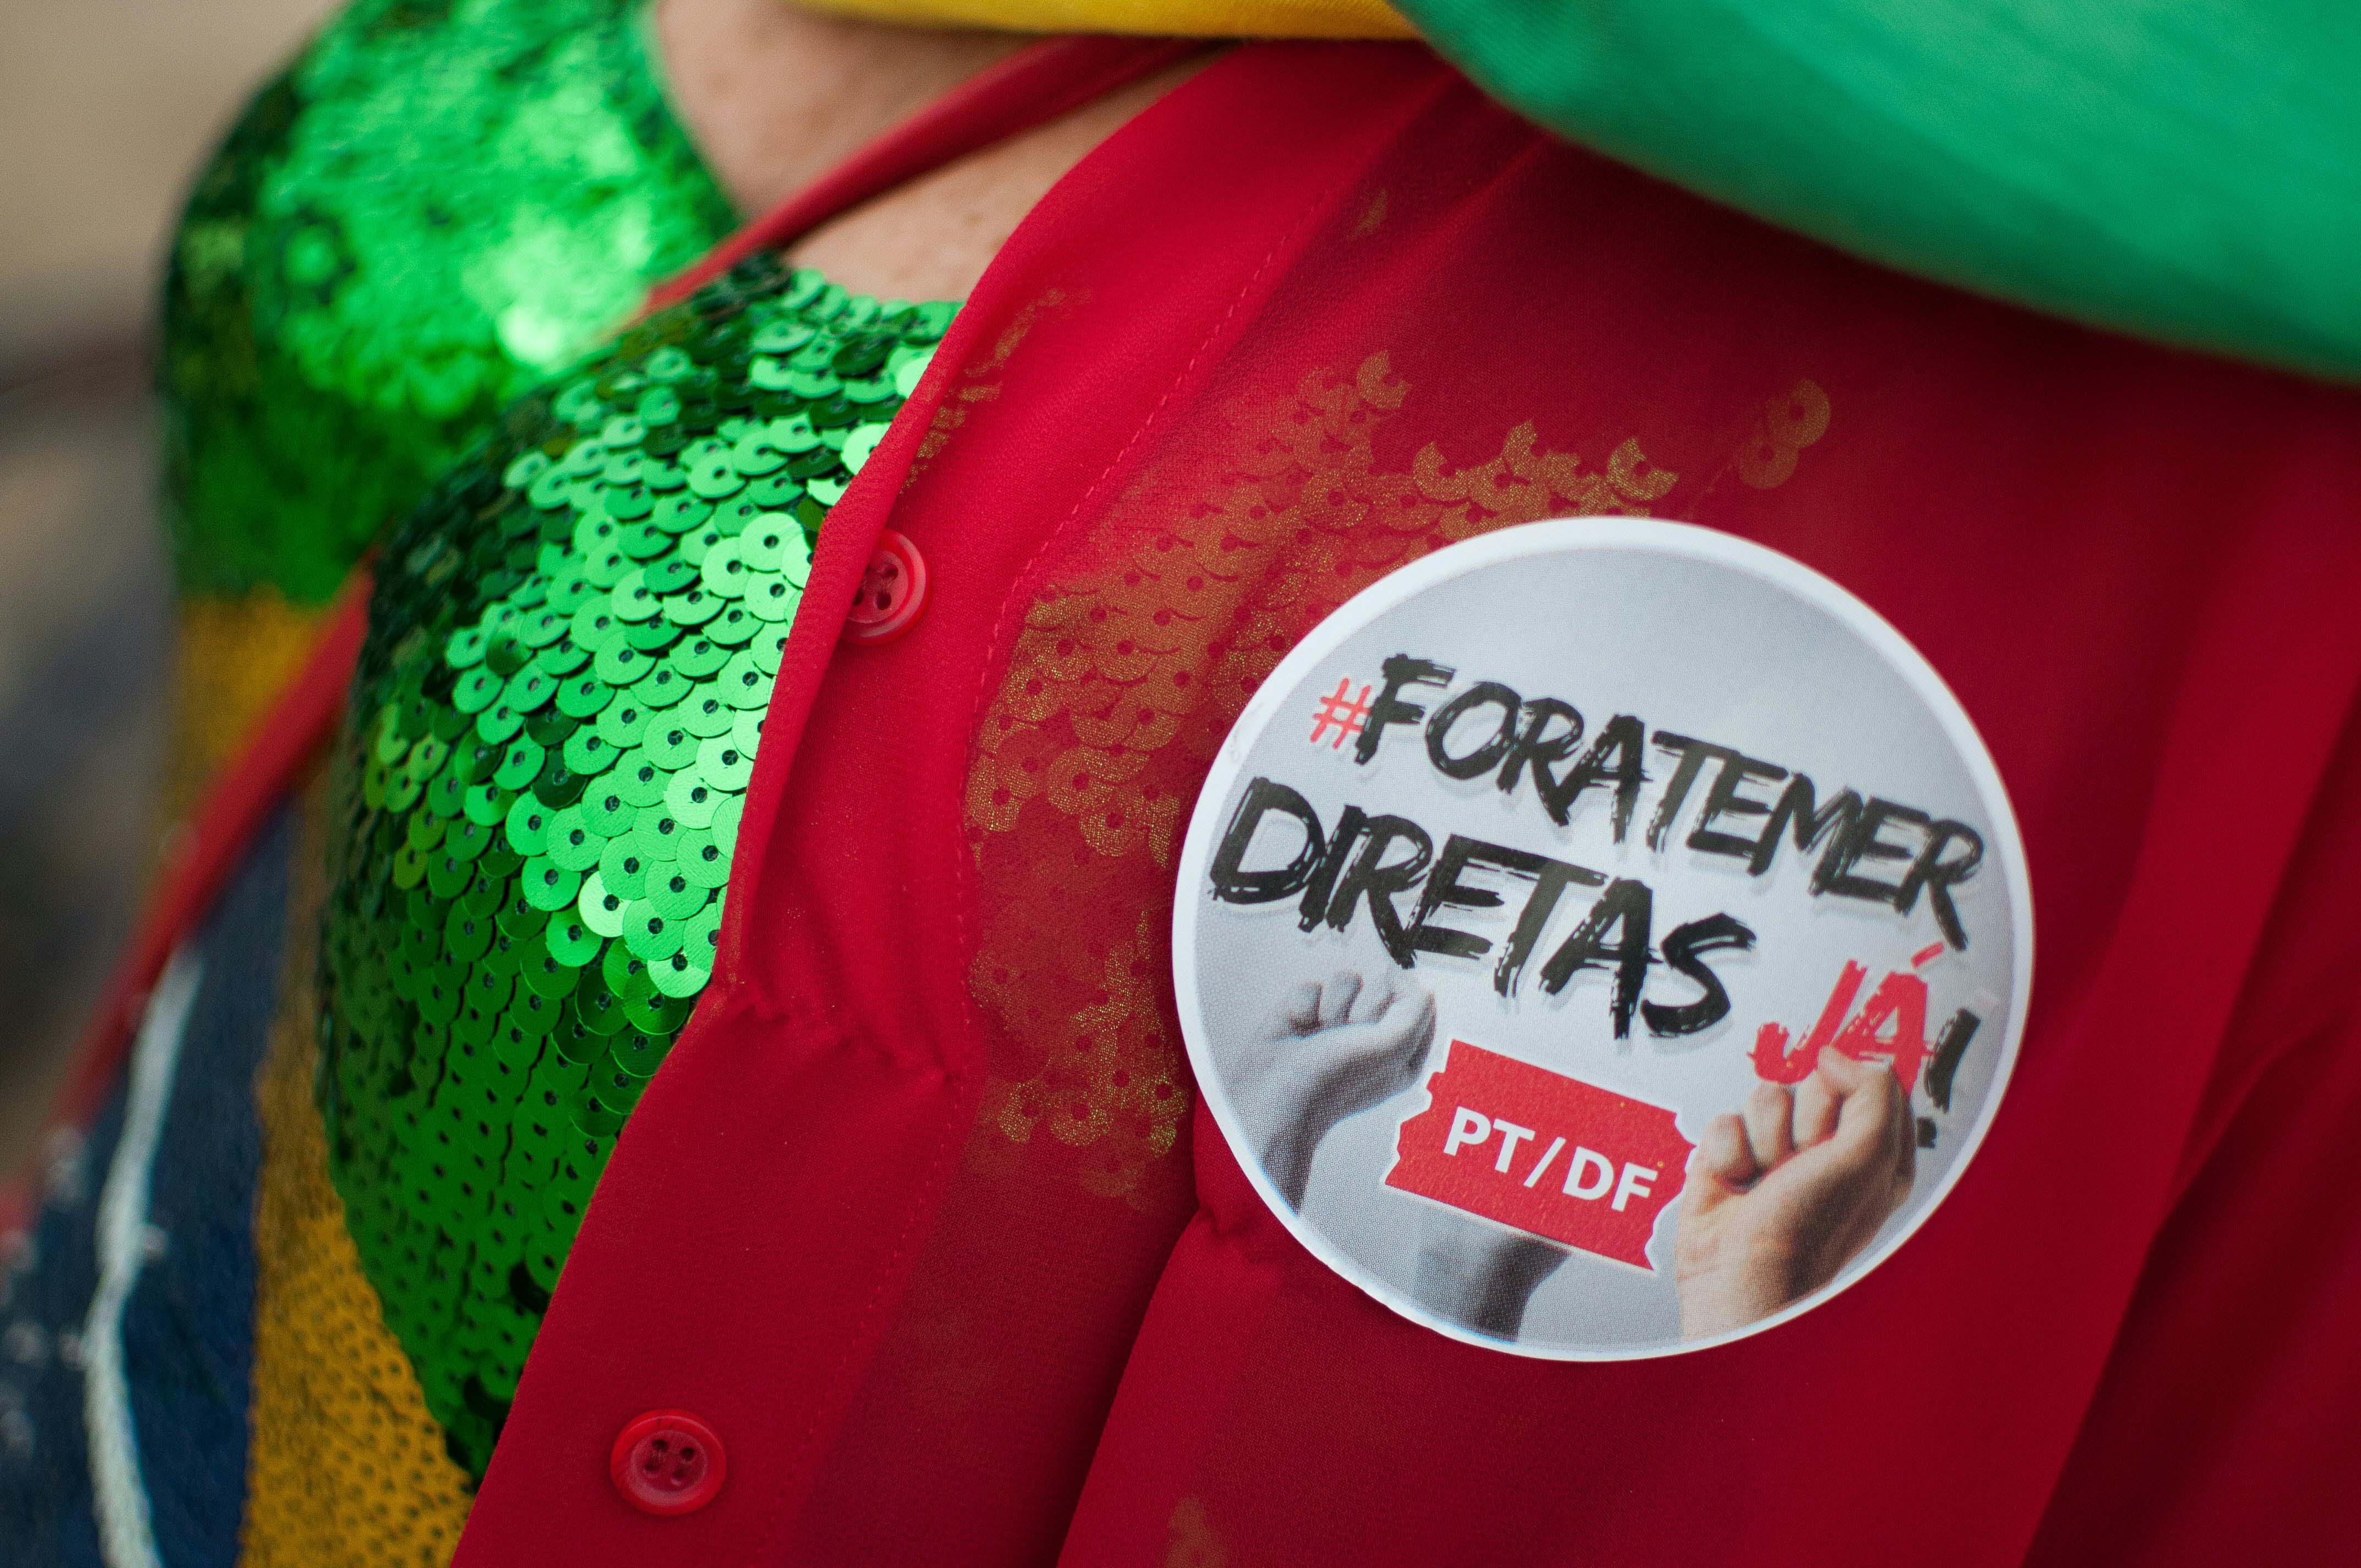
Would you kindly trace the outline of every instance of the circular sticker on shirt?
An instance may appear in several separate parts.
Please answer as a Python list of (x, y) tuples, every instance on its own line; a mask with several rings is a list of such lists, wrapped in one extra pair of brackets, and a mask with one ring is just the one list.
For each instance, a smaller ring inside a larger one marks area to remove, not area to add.
[(1438, 552), (1356, 595), (1287, 655), (1237, 719), (1196, 803), (1180, 867), (1173, 948), (1180, 1015), (1204, 1101), (1265, 1200), (1316, 1256), (1394, 1310), (1453, 1337), (1536, 1356), (1581, 1360), (1671, 1354), (1759, 1332), (1828, 1299), (1902, 1245), (1959, 1178), (1990, 1124), (2012, 1067), (2030, 987), (2031, 910), (2022, 845), (1999, 774), (1957, 699), (1902, 635), (1839, 586), (1783, 554), (1709, 531), (1651, 521), (1587, 519), (1517, 526)]

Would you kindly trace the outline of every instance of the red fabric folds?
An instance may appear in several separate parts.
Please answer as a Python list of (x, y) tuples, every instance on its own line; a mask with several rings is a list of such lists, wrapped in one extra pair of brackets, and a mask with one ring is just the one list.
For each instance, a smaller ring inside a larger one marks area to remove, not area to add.
[[(2361, 1214), (2340, 1200), (2289, 1215), (2357, 1123), (2347, 975), (2361, 931), (2336, 896), (2361, 853), (2344, 820), (2361, 625), (2345, 605), (2361, 562), (2361, 404), (2351, 396), (2060, 326), (1866, 269), (1552, 142), (1412, 47), (1264, 45), (1217, 61), (1087, 159), (1019, 229), (823, 534), (750, 789), (715, 984), (624, 1133), (563, 1277), (461, 1550), (459, 1563), (1988, 1563), (2079, 1559), (2121, 1519), (2161, 1520), (2141, 1560), (2317, 1559), (2355, 1505), (2327, 1497), (2332, 1402), (2355, 1384)], [(1309, 1258), (1262, 1207), (1191, 1094), (1167, 978), (1173, 849), (1208, 760), (1260, 674), (1329, 609), (1400, 563), (1481, 531), (1551, 515), (1646, 510), (1784, 550), (1861, 596), (1924, 651), (1980, 726), (2015, 801), (2034, 876), (2037, 980), (2016, 1079), (1976, 1165), (1921, 1232), (1868, 1279), (1795, 1322), (1716, 1351), (1613, 1365), (1546, 1365), (1452, 1343), (1385, 1311)], [(608, 1485), (613, 1433), (651, 1408), (697, 1413), (729, 1445), (730, 1481), (709, 1508), (670, 1520), (633, 1513)], [(836, 632), (875, 538), (889, 523), (927, 554), (931, 602), (908, 636), (878, 649), (839, 645)], [(2221, 1343), (2235, 1388), (2185, 1388), (2172, 1374)]]

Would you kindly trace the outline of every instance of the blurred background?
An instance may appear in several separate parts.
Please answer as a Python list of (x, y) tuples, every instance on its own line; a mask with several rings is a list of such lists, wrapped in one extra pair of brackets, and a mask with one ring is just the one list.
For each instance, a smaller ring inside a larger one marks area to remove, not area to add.
[(330, 6), (322, 0), (0, 0), (0, 1173), (13, 1172), (37, 1135), (71, 1047), (129, 930), (160, 841), (170, 596), (163, 539), (156, 522), (156, 452), (150, 409), (150, 342), (161, 253), (189, 181), (252, 86), (289, 56)]

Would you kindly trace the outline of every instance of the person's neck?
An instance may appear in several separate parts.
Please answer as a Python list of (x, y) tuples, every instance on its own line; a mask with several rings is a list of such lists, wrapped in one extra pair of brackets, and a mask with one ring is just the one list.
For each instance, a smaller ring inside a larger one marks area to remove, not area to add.
[[(659, 0), (655, 34), (675, 108), (713, 173), (743, 213), (757, 214), (798, 191), (863, 145), (1030, 39), (1019, 35), (904, 28), (805, 12), (783, 0)], [(1055, 181), (1109, 134), (1195, 69), (1200, 60), (1123, 89), (1048, 125), (956, 162), (833, 220), (791, 247), (790, 256), (858, 291), (915, 300), (963, 298), (1022, 218)]]
[(898, 27), (806, 11), (784, 0), (656, 0), (654, 32), (671, 102), (708, 168), (742, 214), (757, 214), (800, 190), (869, 141), (988, 65), (1025, 46), (1022, 35)]

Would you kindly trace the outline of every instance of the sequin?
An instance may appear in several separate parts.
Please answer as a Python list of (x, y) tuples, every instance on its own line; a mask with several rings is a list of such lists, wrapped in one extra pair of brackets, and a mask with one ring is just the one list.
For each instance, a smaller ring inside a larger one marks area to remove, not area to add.
[[(387, 543), (352, 707), (335, 765), (334, 883), (323, 938), (320, 1093), (336, 1187), (354, 1215), (361, 1259), (457, 1457), (480, 1475), (544, 1307), (613, 1140), (711, 975), (739, 810), (820, 514), (738, 505), (772, 465), (810, 461), (799, 485), (841, 485), (850, 472), (839, 449), (812, 436), (812, 410), (844, 396), (840, 361), (868, 374), (924, 360), (950, 313), (860, 298), (763, 258), (646, 323), (505, 417), (495, 443), (453, 472)], [(655, 449), (675, 422), (694, 434), (679, 466), (696, 508), (626, 518), (674, 475)], [(755, 343), (794, 341), (815, 366), (784, 387), (761, 386)], [(563, 680), (540, 662), (552, 651), (576, 663)]]
[[(259, 93), (194, 185), (171, 254), (162, 323), (167, 507), (184, 586), (212, 595), (273, 586), (299, 607), (323, 603), (380, 526), (408, 509), (503, 404), (567, 363), (628, 314), (646, 284), (692, 260), (732, 226), (731, 210), (664, 104), (637, 0), (357, 0), (328, 23), (292, 68)], [(519, 488), (550, 477), (547, 454), (520, 455)]]

